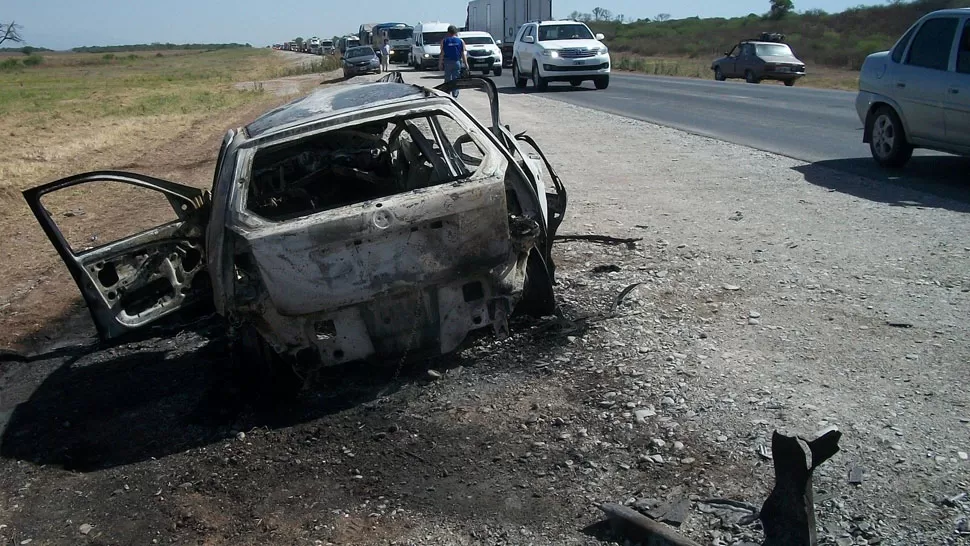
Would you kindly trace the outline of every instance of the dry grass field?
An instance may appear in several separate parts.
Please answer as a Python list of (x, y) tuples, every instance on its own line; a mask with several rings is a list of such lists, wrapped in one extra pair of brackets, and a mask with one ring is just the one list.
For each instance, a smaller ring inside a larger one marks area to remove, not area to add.
[[(0, 85), (0, 227), (5, 235), (0, 241), (0, 261), (17, 266), (0, 269), (0, 342), (4, 345), (21, 343), (45, 328), (57, 328), (58, 320), (69, 315), (80, 300), (77, 289), (26, 205), (21, 190), (79, 172), (108, 169), (131, 171), (204, 187), (211, 184), (212, 169), (221, 139), (229, 128), (241, 126), (268, 109), (292, 98), (267, 91), (260, 82), (284, 76), (324, 71), (333, 68), (311, 57), (297, 63), (287, 62), (269, 50), (242, 48), (211, 51), (143, 52), (128, 54), (44, 53), (42, 63), (3, 69)], [(68, 229), (105, 243), (112, 239), (104, 230), (127, 234), (164, 221), (165, 209), (151, 206), (156, 195), (123, 187), (91, 197), (92, 188), (86, 186), (60, 192), (44, 203), (58, 221), (82, 224)], [(65, 213), (83, 205), (83, 214)], [(17, 56), (3, 55), (2, 62)], [(320, 83), (310, 78), (307, 85)]]

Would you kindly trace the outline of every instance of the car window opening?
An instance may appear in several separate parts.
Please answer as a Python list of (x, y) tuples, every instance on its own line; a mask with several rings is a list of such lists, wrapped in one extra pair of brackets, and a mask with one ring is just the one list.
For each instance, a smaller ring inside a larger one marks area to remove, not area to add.
[(247, 206), (250, 211), (273, 221), (285, 220), (410, 191), (465, 179), (473, 176), (485, 155), (483, 151), (455, 120), (443, 114), (434, 113), (377, 121), (328, 132), (287, 145), (263, 150), (257, 153), (253, 165), (253, 175), (248, 194)]
[(785, 44), (756, 44), (756, 50), (758, 57), (770, 57), (793, 56), (793, 54), (789, 46)]
[(495, 45), (493, 39), (489, 37), (464, 37), (460, 36), (460, 37), (466, 45)]
[(970, 74), (970, 21), (965, 26), (961, 37), (957, 60), (957, 73)]
[(545, 25), (539, 27), (539, 41), (577, 40), (590, 40), (594, 38), (589, 30), (585, 25), (573, 24), (565, 24), (561, 25)]

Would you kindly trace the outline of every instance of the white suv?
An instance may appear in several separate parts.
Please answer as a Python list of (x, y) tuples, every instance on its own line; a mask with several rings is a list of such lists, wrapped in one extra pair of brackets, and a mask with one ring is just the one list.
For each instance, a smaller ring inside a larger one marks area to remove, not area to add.
[(516, 87), (524, 88), (531, 77), (536, 90), (545, 90), (550, 81), (563, 81), (579, 87), (583, 81), (592, 80), (597, 89), (606, 89), (609, 84), (611, 64), (608, 49), (601, 41), (605, 37), (601, 34), (594, 35), (584, 23), (573, 21), (544, 21), (527, 23), (520, 28), (513, 46), (513, 77)]
[(910, 159), (914, 148), (924, 148), (970, 156), (970, 8), (959, 8), (932, 12), (917, 21), (889, 51), (871, 54), (865, 61), (860, 73), (856, 108), (864, 126), (863, 141), (869, 143), (872, 155), (881, 166), (896, 168), (902, 167)]
[(496, 78), (502, 75), (503, 57), (500, 49), (491, 35), (485, 32), (463, 31), (458, 34), (465, 44), (470, 72), (481, 71), (485, 76), (492, 72)]

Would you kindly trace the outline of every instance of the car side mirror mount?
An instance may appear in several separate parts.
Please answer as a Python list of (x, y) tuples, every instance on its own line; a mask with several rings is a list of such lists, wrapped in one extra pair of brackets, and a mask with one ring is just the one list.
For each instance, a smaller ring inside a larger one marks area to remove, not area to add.
[(503, 41), (499, 40), (494, 43), (497, 45), (501, 45)]
[(605, 39), (605, 38), (604, 34), (600, 33), (598, 33), (595, 35), (595, 39), (599, 41), (601, 41)]
[(521, 40), (525, 43), (530, 44), (534, 44), (535, 42), (535, 38), (531, 36), (526, 36)]

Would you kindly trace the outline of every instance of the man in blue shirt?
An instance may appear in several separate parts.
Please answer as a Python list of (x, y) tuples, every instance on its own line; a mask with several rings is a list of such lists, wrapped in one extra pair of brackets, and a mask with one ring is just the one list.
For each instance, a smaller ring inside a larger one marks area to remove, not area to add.
[[(463, 69), (468, 66), (467, 53), (464, 42), (457, 35), (458, 31), (454, 24), (448, 27), (448, 35), (441, 41), (440, 46), (441, 53), (439, 59), (439, 70), (445, 71), (445, 83), (460, 78)], [(458, 98), (458, 90), (454, 90), (452, 93), (454, 97)]]

